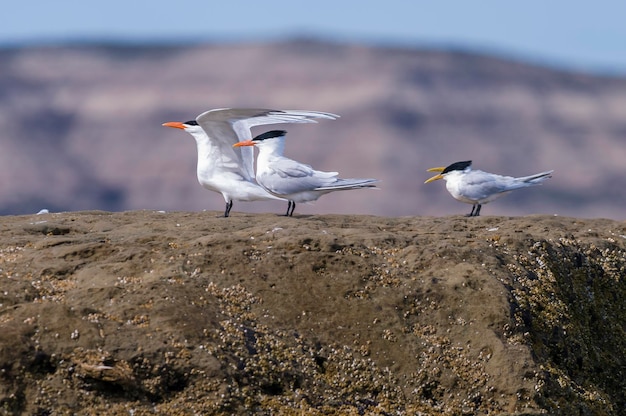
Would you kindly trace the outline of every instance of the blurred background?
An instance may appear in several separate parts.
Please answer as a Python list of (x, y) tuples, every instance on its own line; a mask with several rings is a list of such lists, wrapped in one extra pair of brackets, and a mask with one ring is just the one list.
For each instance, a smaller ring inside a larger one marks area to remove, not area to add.
[[(483, 207), (482, 215), (553, 215), (626, 220), (626, 1), (527, 1), (523, 2), (401, 1), (369, 2), (320, 0), (315, 2), (109, 1), (98, 4), (60, 0), (40, 3), (6, 2), (0, 27), (0, 214), (11, 215), (49, 211), (106, 210), (224, 211), (222, 195), (202, 189), (195, 176), (196, 150), (192, 137), (182, 131), (160, 127), (164, 121), (187, 121), (210, 108), (249, 107), (316, 110), (337, 113), (341, 118), (316, 124), (284, 126), (288, 131), (286, 155), (321, 170), (338, 171), (341, 177), (377, 177), (382, 189), (334, 192), (309, 205), (299, 204), (295, 214), (329, 213), (395, 216), (468, 214), (472, 207), (452, 200), (442, 181), (424, 185), (428, 168), (472, 159), (475, 168), (518, 177), (554, 168), (554, 177), (542, 186), (520, 190)], [(236, 202), (232, 212), (285, 212), (285, 203)]]

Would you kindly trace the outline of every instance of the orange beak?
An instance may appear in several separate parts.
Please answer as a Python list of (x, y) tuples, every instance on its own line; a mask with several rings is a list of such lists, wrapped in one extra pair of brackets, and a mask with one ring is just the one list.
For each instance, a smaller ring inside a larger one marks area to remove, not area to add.
[(162, 126), (175, 128), (182, 129), (184, 130), (185, 128), (184, 124), (180, 122), (166, 122), (168, 123), (163, 123)]
[(248, 141), (243, 141), (235, 143), (233, 146), (234, 147), (252, 146), (256, 145), (255, 144), (255, 142), (251, 140), (246, 140)]

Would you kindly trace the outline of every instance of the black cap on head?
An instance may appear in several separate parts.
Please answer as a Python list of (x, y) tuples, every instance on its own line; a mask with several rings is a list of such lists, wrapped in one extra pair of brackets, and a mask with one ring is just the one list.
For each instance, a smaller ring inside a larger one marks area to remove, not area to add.
[(446, 167), (441, 173), (442, 174), (457, 170), (462, 171), (464, 170), (472, 164), (472, 161), (463, 161), (459, 162), (456, 162)]
[(251, 140), (256, 141), (261, 141), (267, 139), (279, 137), (284, 136), (286, 135), (287, 131), (283, 130), (272, 130), (258, 135)]
[(196, 126), (198, 125), (197, 121), (193, 120), (189, 121), (187, 121), (182, 124)]

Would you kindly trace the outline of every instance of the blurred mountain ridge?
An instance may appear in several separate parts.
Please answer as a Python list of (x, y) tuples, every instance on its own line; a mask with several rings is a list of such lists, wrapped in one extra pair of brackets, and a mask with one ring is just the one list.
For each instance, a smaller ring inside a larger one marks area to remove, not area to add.
[[(273, 43), (180, 45), (84, 45), (11, 48), (0, 50), (0, 178), (0, 214), (26, 214), (46, 208), (52, 211), (101, 210), (118, 211), (144, 209), (194, 211), (224, 209), (222, 196), (202, 189), (195, 178), (196, 149), (192, 138), (185, 133), (161, 127), (162, 122), (191, 120), (207, 109), (226, 107), (255, 107), (328, 111), (342, 118), (313, 125), (284, 125), (288, 132), (287, 155), (321, 170), (338, 171), (342, 177), (379, 177), (381, 190), (338, 192), (323, 197), (313, 205), (300, 205), (295, 213), (368, 214), (390, 216), (466, 214), (471, 208), (452, 199), (441, 182), (424, 186), (428, 167), (443, 166), (459, 160), (473, 160), (475, 168), (517, 177), (554, 168), (554, 177), (542, 186), (518, 191), (484, 207), (482, 215), (554, 214), (580, 217), (625, 219), (626, 137), (626, 79), (555, 69), (472, 52), (342, 44), (304, 39)], [(233, 211), (283, 213), (283, 203), (235, 203)]]

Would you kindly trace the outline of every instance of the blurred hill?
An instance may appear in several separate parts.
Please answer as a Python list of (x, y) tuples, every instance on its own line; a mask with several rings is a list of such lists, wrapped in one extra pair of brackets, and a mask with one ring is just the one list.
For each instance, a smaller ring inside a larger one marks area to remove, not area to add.
[[(441, 182), (424, 186), (428, 168), (471, 158), (475, 168), (518, 176), (555, 168), (555, 176), (543, 186), (516, 192), (483, 208), (483, 215), (555, 214), (580, 217), (625, 219), (626, 137), (626, 80), (560, 70), (466, 52), (386, 48), (295, 40), (270, 44), (222, 44), (194, 46), (117, 46), (27, 47), (0, 50), (0, 214), (25, 214), (47, 208), (53, 211), (96, 209), (115, 211), (143, 209), (199, 211), (224, 209), (221, 196), (200, 188), (195, 177), (196, 154), (193, 139), (185, 133), (160, 127), (165, 121), (186, 121), (211, 108), (249, 106), (282, 109), (307, 109), (338, 113), (342, 118), (313, 125), (290, 126), (286, 154), (320, 170), (338, 170), (342, 177), (376, 177), (382, 180), (380, 191), (337, 192), (322, 198), (312, 206), (299, 205), (295, 213), (371, 214), (388, 216), (466, 214), (471, 208), (452, 200)], [(233, 211), (283, 213), (282, 203), (236, 203)]]

